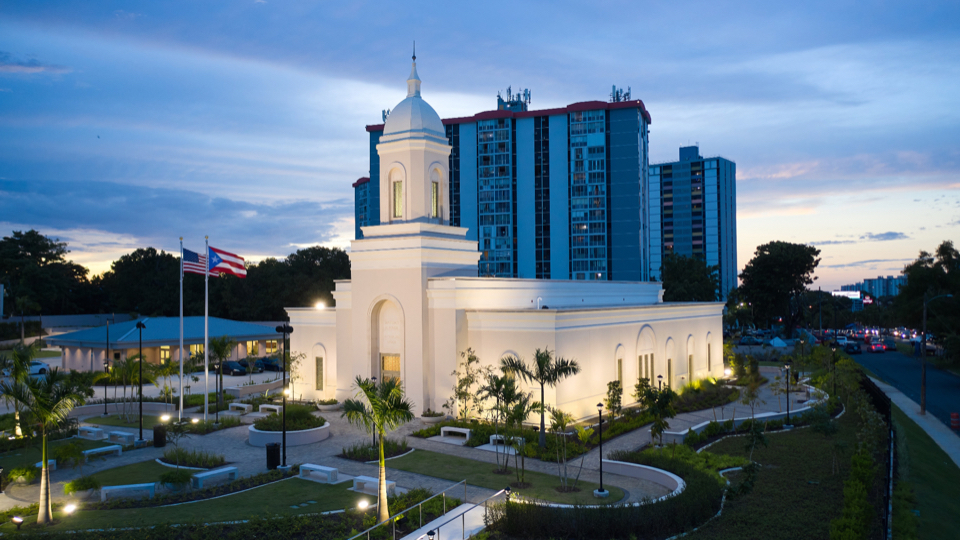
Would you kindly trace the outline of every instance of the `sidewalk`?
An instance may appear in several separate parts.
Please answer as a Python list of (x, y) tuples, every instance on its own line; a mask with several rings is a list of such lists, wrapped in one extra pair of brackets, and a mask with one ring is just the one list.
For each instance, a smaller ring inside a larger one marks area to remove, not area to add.
[(872, 381), (912, 420), (920, 426), (954, 462), (960, 468), (960, 436), (952, 430), (932, 414), (921, 415), (919, 411), (919, 405), (896, 388), (872, 377)]

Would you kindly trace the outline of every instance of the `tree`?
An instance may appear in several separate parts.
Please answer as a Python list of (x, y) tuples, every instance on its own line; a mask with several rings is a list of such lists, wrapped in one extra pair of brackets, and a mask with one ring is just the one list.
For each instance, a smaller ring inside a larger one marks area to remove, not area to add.
[(677, 395), (673, 390), (668, 387), (661, 390), (651, 388), (645, 392), (641, 401), (646, 409), (653, 417), (653, 421), (651, 427), (651, 435), (653, 439), (659, 438), (661, 448), (663, 445), (662, 435), (669, 426), (667, 419), (676, 416), (676, 411), (672, 403), (676, 399)]
[(812, 275), (820, 261), (819, 257), (820, 251), (812, 246), (777, 241), (758, 246), (754, 258), (749, 261), (740, 275), (741, 281), (740, 292), (755, 311), (759, 321), (772, 321), (778, 316), (782, 318), (789, 338), (792, 334), (793, 326), (803, 304), (801, 298), (807, 288), (816, 278)]
[(545, 386), (553, 387), (565, 378), (578, 374), (580, 370), (579, 364), (574, 360), (565, 359), (561, 357), (553, 358), (553, 353), (547, 349), (542, 350), (538, 348), (535, 352), (534, 363), (530, 367), (520, 358), (511, 355), (501, 359), (501, 367), (505, 372), (520, 375), (525, 381), (539, 383), (541, 390), (541, 398), (539, 446), (544, 449), (546, 445), (545, 422), (545, 410), (541, 407), (545, 402)]
[[(172, 254), (149, 247), (138, 249), (122, 256), (111, 264), (111, 269), (104, 273), (100, 282), (107, 296), (109, 311), (120, 312), (134, 312), (148, 316), (176, 316), (179, 312), (179, 259)], [(198, 278), (202, 285), (202, 276), (187, 274), (184, 279), (186, 288), (187, 277)], [(184, 296), (190, 298), (203, 298), (202, 289), (197, 296)]]
[[(761, 398), (759, 390), (760, 386), (759, 382), (752, 382), (747, 385), (744, 388), (741, 396), (740, 403), (751, 408), (751, 418), (755, 418), (755, 408), (760, 405), (767, 403)], [(787, 398), (789, 401), (789, 396)]]
[[(928, 304), (927, 323), (927, 330), (940, 338), (956, 336), (960, 323), (960, 256), (952, 241), (943, 241), (933, 255), (922, 250), (917, 259), (905, 267), (903, 272), (908, 281), (901, 287), (893, 302), (893, 309), (900, 324), (908, 327), (921, 328), (922, 324), (924, 300), (951, 293), (954, 298), (940, 298)], [(954, 352), (952, 346), (948, 353)]]
[(492, 369), (488, 366), (484, 368), (478, 367), (480, 361), (472, 349), (468, 349), (460, 353), (462, 360), (451, 374), (456, 379), (452, 395), (443, 406), (460, 419), (466, 420), (469, 416), (471, 410), (479, 411), (482, 405), (481, 394), (474, 389), (475, 385), (488, 375), (492, 373)]
[[(593, 434), (593, 428), (587, 428), (577, 425), (579, 426), (575, 426), (576, 434), (579, 442), (586, 448)], [(583, 467), (584, 462), (587, 452), (583, 452), (581, 459), (580, 468), (574, 483), (574, 489), (577, 486)]]
[[(498, 375), (490, 371), (485, 377), (485, 383), (478, 389), (478, 395), (484, 400), (494, 400), (494, 406), (486, 408), (493, 421), (495, 429), (495, 435), (499, 437), (499, 428), (500, 422), (505, 420), (506, 413), (519, 396), (516, 379), (508, 375)], [(495, 455), (498, 471), (506, 471), (508, 467), (506, 455), (503, 467), (500, 467), (499, 456), (499, 444), (495, 448)]]
[(67, 244), (56, 239), (47, 237), (35, 230), (24, 232), (15, 230), (10, 236), (0, 239), (0, 283), (4, 283), (13, 298), (28, 297), (37, 305), (36, 311), (46, 314), (68, 314), (88, 311), (82, 303), (91, 292), (91, 285), (87, 278), (88, 269), (65, 259), (68, 253)]
[(676, 254), (671, 252), (664, 257), (661, 269), (661, 275), (664, 289), (663, 300), (670, 302), (713, 302), (719, 299), (719, 266), (708, 266), (703, 259)]
[(518, 481), (515, 487), (520, 488), (527, 487), (525, 480), (525, 459), (527, 451), (522, 422), (531, 414), (536, 411), (543, 412), (542, 403), (533, 401), (531, 393), (520, 393), (518, 397), (507, 412), (506, 418), (509, 425), (513, 426), (513, 432), (510, 437), (511, 443), (515, 451), (515, 467)]
[(557, 452), (558, 472), (561, 482), (561, 491), (570, 491), (569, 480), (569, 476), (567, 466), (567, 449), (566, 447), (568, 426), (574, 422), (574, 418), (569, 414), (557, 408), (550, 408), (551, 418), (551, 429), (554, 433), (557, 439)]
[(48, 458), (47, 431), (64, 420), (81, 398), (77, 395), (66, 392), (63, 384), (64, 376), (57, 368), (53, 368), (45, 377), (28, 377), (22, 380), (3, 381), (0, 385), (2, 392), (31, 413), (31, 417), (36, 421), (41, 432), (42, 441), (41, 460), (41, 481), (38, 518), (37, 522), (45, 524), (52, 522), (52, 510), (50, 492), (50, 482), (47, 464)]
[[(26, 312), (35, 312), (40, 309), (39, 305), (28, 297), (26, 296), (18, 296), (15, 301), (15, 309), (20, 313), (21, 323), (21, 345), (25, 345), (25, 316)], [(40, 332), (41, 337), (43, 332), (41, 327)]]
[[(217, 394), (217, 400), (216, 409), (219, 411), (223, 403), (223, 371), (222, 364), (230, 358), (238, 343), (228, 335), (224, 335), (219, 337), (215, 337), (209, 340), (210, 352), (218, 367), (216, 376), (218, 377), (219, 385), (219, 390)], [(249, 369), (253, 369), (252, 363)]]
[(622, 383), (618, 380), (608, 382), (607, 386), (608, 388), (606, 397), (604, 401), (607, 408), (612, 413), (614, 417), (618, 416), (622, 410), (622, 400), (623, 390)]
[(378, 522), (385, 522), (390, 516), (387, 497), (384, 443), (386, 431), (395, 429), (414, 418), (412, 403), (406, 399), (400, 382), (396, 379), (388, 379), (375, 382), (357, 376), (355, 384), (358, 390), (356, 399), (348, 399), (344, 401), (344, 411), (341, 416), (346, 418), (353, 425), (364, 428), (368, 433), (377, 433), (379, 457)]

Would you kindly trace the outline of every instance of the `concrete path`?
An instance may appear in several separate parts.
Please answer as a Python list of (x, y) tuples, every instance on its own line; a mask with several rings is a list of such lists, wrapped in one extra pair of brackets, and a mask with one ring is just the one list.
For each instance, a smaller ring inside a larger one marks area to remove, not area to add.
[(953, 461), (960, 468), (960, 437), (937, 417), (932, 414), (921, 415), (919, 411), (919, 405), (898, 389), (877, 379), (870, 377), (873, 381), (907, 416), (921, 427)]
[(401, 540), (418, 540), (430, 538), (427, 533), (433, 531), (433, 540), (451, 540), (468, 538), (484, 529), (484, 507), (470, 504), (463, 504), (444, 515), (432, 521), (408, 535), (404, 536)]

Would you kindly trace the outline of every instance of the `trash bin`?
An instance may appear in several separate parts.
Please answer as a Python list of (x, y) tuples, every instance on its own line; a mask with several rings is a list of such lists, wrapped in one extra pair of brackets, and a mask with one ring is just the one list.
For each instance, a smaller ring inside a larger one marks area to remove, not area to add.
[(280, 443), (268, 443), (266, 446), (266, 458), (268, 470), (274, 470), (278, 468), (280, 464), (280, 453), (281, 447)]
[(153, 428), (153, 446), (156, 448), (161, 448), (165, 446), (166, 442), (166, 426), (163, 424), (156, 424)]

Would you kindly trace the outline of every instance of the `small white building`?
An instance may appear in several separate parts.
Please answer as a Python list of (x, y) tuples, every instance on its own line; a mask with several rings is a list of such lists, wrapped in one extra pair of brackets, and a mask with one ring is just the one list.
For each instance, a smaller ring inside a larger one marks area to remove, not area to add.
[(502, 357), (514, 354), (531, 361), (537, 347), (580, 363), (581, 373), (547, 389), (546, 402), (581, 418), (596, 413), (596, 404), (606, 396), (607, 382), (620, 378), (626, 403), (639, 376), (677, 387), (694, 379), (722, 375), (722, 303), (663, 303), (660, 283), (478, 278), (478, 242), (466, 239), (467, 229), (447, 225), (449, 145), (439, 115), (420, 97), (420, 82), (414, 61), (406, 98), (392, 110), (377, 148), (380, 158), (380, 225), (363, 228), (364, 238), (351, 243), (352, 280), (336, 282), (336, 309), (287, 308), (292, 328), (291, 349), (308, 354), (300, 370), (309, 389), (304, 396), (319, 399), (354, 397), (356, 377), (399, 377), (418, 414), (428, 408), (436, 410), (451, 396), (461, 352), (472, 349), (484, 365), (497, 365)]

